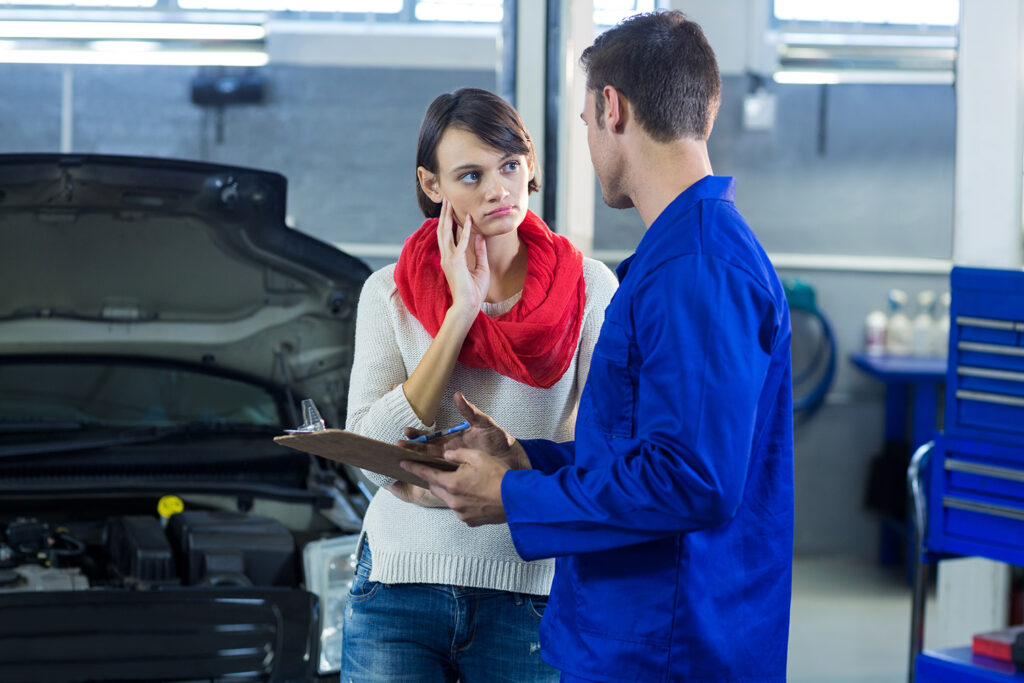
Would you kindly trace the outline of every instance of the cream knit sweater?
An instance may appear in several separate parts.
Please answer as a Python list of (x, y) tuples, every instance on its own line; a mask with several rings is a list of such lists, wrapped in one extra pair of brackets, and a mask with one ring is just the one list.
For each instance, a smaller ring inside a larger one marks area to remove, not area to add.
[[(359, 301), (353, 366), (348, 401), (347, 430), (391, 444), (402, 437), (405, 426), (427, 429), (452, 426), (464, 420), (452, 404), (454, 391), (459, 391), (517, 438), (573, 439), (576, 410), (606, 308), (618, 284), (613, 273), (599, 261), (584, 259), (586, 302), (581, 332), (575, 356), (563, 377), (549, 389), (534, 388), (487, 369), (471, 369), (457, 362), (440, 404), (435, 425), (421, 424), (405, 397), (402, 386), (422, 358), (433, 339), (405, 307), (394, 283), (394, 264), (372, 274), (365, 283)], [(548, 594), (553, 576), (554, 560), (525, 562), (516, 553), (507, 524), (468, 528), (448, 508), (428, 508), (404, 502), (382, 489), (373, 497), (364, 520), (363, 531), (369, 540), (373, 558), (371, 580), (384, 583), (431, 583), (487, 588), (532, 594)], [(518, 294), (503, 302), (483, 305), (483, 312), (492, 317), (509, 311), (519, 298)], [(367, 477), (382, 487), (395, 480), (366, 470)]]

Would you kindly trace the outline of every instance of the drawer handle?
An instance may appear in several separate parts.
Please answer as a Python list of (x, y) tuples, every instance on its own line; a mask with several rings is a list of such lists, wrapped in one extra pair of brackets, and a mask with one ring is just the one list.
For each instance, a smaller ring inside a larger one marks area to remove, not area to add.
[(956, 390), (956, 398), (1005, 405), (1024, 407), (1024, 398), (999, 394), (994, 394), (986, 392), (982, 392), (963, 390)]
[(956, 323), (959, 325), (968, 326), (991, 329), (1014, 331), (1015, 327), (1014, 321), (1001, 320), (966, 316), (956, 316)]
[(1024, 348), (974, 342), (960, 341), (957, 346), (958, 350), (965, 351), (974, 351), (1013, 356), (1024, 356)]
[(1024, 382), (1024, 372), (1017, 372), (1004, 370), (1000, 370), (960, 365), (957, 369), (957, 374), (965, 376), (978, 377), (1020, 382)]
[(987, 476), (1004, 480), (1024, 482), (1024, 470), (1010, 468), (971, 462), (950, 458), (945, 459), (945, 469), (948, 470)]
[(948, 508), (959, 509), (972, 512), (1016, 520), (1020, 521), (1024, 521), (1024, 510), (986, 503), (977, 502), (948, 496), (943, 497), (943, 498), (943, 506)]

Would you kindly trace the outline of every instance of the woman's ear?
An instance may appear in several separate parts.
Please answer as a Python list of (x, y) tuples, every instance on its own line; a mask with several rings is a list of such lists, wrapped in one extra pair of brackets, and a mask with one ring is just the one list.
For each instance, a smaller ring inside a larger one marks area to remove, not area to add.
[(431, 172), (421, 165), (417, 169), (417, 175), (420, 187), (426, 196), (432, 201), (436, 203), (441, 203), (442, 199), (442, 195), (440, 191), (438, 179), (436, 174)]

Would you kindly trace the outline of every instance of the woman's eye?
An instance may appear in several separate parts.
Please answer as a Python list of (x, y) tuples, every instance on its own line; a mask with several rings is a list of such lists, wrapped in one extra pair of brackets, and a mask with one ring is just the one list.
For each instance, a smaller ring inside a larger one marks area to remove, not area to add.
[(513, 172), (519, 169), (520, 165), (520, 161), (513, 161), (515, 160), (507, 162), (504, 166), (505, 172)]
[(463, 182), (476, 183), (479, 179), (479, 174), (476, 172), (468, 172), (459, 177), (459, 180)]

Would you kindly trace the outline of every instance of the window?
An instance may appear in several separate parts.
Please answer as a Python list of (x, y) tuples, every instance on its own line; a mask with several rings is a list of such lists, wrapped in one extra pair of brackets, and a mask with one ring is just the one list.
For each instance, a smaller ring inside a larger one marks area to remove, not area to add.
[(653, 11), (656, 7), (656, 0), (594, 0), (594, 22), (597, 27), (611, 27), (627, 17), (640, 13)]
[(415, 18), (424, 21), (485, 22), (500, 22), (503, 18), (503, 0), (417, 0), (415, 7)]
[(835, 22), (842, 23), (929, 26), (955, 26), (959, 19), (959, 0), (903, 0), (899, 3), (888, 0), (860, 0), (855, 3), (839, 0), (774, 0), (774, 17), (781, 21)]
[(177, 0), (177, 5), (184, 9), (195, 10), (226, 10), (268, 12), (314, 12), (337, 13), (341, 12), (390, 14), (400, 12), (402, 8), (403, 0)]
[(773, 80), (783, 83), (853, 83), (952, 84), (956, 49), (956, 26), (959, 20), (959, 0), (861, 0), (855, 3), (836, 0), (774, 0), (771, 27), (778, 40), (778, 58)]
[(91, 8), (147, 8), (156, 6), (158, 0), (0, 0), (0, 7), (21, 6), (46, 7), (68, 7)]
[(80, 422), (82, 428), (96, 423), (126, 426), (158, 425), (165, 426), (194, 422), (228, 422), (278, 426), (283, 423), (277, 398), (261, 386), (184, 367), (123, 362), (111, 359), (94, 361), (6, 362), (0, 365), (0, 423), (53, 420)]

